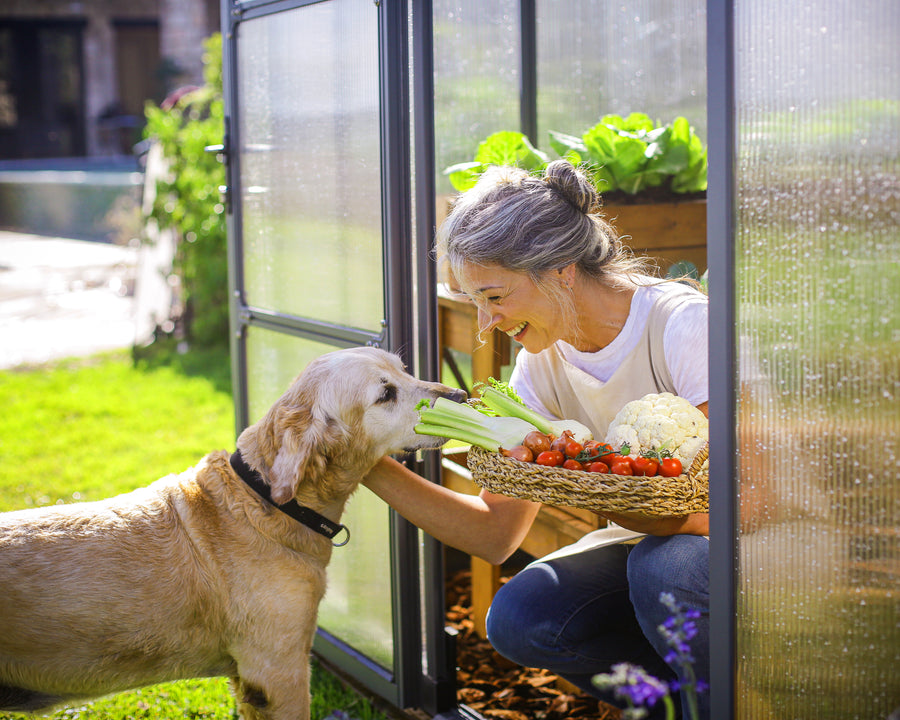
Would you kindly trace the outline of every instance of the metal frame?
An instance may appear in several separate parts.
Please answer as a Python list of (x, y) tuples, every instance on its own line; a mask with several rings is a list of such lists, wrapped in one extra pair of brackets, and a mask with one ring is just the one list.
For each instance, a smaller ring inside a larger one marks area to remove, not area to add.
[[(227, 179), (229, 283), (231, 303), (230, 325), (236, 429), (240, 430), (248, 424), (246, 329), (257, 327), (346, 347), (367, 344), (384, 346), (400, 354), (409, 366), (429, 363), (413, 356), (416, 314), (408, 299), (414, 296), (412, 242), (409, 94), (408, 11), (406, 0), (373, 3), (373, 12), (378, 12), (382, 190), (382, 235), (384, 239), (385, 305), (387, 315), (380, 335), (356, 329), (249, 306), (244, 297), (240, 203), (229, 201), (241, 197), (239, 174), (230, 172)], [(427, 683), (431, 690), (422, 697), (422, 625), (410, 619), (420, 617), (418, 530), (391, 512), (391, 565), (394, 668), (385, 669), (327, 632), (318, 630), (314, 649), (325, 660), (395, 706), (440, 706), (447, 703), (446, 677)], [(223, 23), (223, 89), (230, 112), (238, 107), (236, 37), (241, 21), (310, 5), (325, 0), (262, 0), (240, 3), (233, 0), (221, 0)], [(222, 152), (227, 160), (230, 149), (241, 146), (237, 124), (226, 117), (226, 136)], [(436, 308), (428, 331), (436, 335)], [(441, 618), (437, 645), (442, 645), (443, 608)], [(432, 581), (441, 569), (426, 568)], [(447, 660), (437, 653), (436, 668)], [(433, 563), (437, 553), (432, 551), (428, 556)], [(432, 318), (426, 309), (420, 317)], [(426, 51), (431, 52), (430, 33)], [(428, 206), (420, 200), (420, 209)]]
[[(440, 381), (442, 360), (439, 354), (437, 294), (422, 289), (437, 287), (437, 272), (431, 249), (436, 229), (436, 184), (434, 120), (433, 7), (431, 0), (417, 0), (413, 5), (412, 26), (412, 45), (415, 201), (415, 248), (419, 261), (415, 264), (417, 293), (416, 300), (417, 322), (416, 374), (422, 379)], [(422, 569), (422, 612), (424, 636), (433, 640), (422, 649), (425, 659), (418, 685), (418, 706), (430, 714), (453, 713), (457, 707), (456, 690), (456, 651), (452, 637), (446, 634), (445, 573), (443, 545), (432, 537), (421, 533), (424, 563)], [(426, 453), (413, 467), (418, 473), (434, 482), (440, 482), (441, 458), (439, 453)]]
[(735, 85), (734, 64), (735, 52), (733, 0), (707, 0), (707, 78), (708, 138), (707, 245), (709, 280), (709, 336), (716, 341), (709, 343), (710, 445), (715, 450), (710, 453), (710, 556), (711, 718), (733, 718), (735, 695), (735, 656), (737, 539), (736, 532), (736, 413), (735, 380), (736, 356), (734, 278), (734, 223)]
[(520, 130), (535, 145), (538, 141), (538, 133), (537, 90), (538, 86), (537, 67), (537, 51), (536, 0), (519, 0), (520, 48)]

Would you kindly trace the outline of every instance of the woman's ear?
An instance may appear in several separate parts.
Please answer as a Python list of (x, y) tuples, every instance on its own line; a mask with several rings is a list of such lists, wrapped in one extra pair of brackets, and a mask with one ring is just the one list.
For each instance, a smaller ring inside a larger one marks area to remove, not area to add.
[(568, 290), (573, 288), (577, 271), (576, 263), (572, 263), (557, 270), (562, 283)]

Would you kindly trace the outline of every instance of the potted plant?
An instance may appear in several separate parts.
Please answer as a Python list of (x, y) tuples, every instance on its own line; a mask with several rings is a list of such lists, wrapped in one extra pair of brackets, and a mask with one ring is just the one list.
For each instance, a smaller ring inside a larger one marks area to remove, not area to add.
[[(549, 131), (549, 144), (554, 153), (584, 168), (589, 174), (602, 197), (605, 214), (635, 252), (657, 257), (663, 272), (677, 261), (686, 261), (698, 267), (706, 268), (706, 222), (707, 150), (686, 119), (680, 116), (668, 124), (657, 124), (644, 113), (632, 113), (627, 118), (609, 114), (579, 136)], [(473, 160), (449, 166), (445, 171), (455, 189), (463, 191), (473, 186), (489, 165), (510, 164), (538, 173), (550, 160), (550, 156), (534, 146), (524, 134), (512, 131), (500, 131), (489, 136), (479, 144)]]

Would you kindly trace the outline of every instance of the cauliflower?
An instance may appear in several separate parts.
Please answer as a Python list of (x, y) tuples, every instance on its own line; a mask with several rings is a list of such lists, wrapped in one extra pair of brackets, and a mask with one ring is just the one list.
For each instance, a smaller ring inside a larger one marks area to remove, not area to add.
[(605, 442), (615, 448), (619, 448), (624, 444), (629, 445), (631, 456), (637, 456), (646, 451), (666, 449), (672, 456), (680, 459), (685, 468), (689, 467), (697, 453), (709, 439), (708, 420), (702, 412), (683, 398), (667, 392), (656, 394), (649, 394), (640, 399), (627, 403), (616, 415), (608, 429)]

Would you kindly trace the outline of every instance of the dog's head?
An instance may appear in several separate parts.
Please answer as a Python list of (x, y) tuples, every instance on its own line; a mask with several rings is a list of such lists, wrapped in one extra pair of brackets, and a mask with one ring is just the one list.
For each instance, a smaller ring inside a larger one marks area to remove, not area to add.
[[(312, 361), (262, 419), (242, 433), (237, 444), (245, 461), (269, 483), (273, 500), (280, 505), (296, 496), (301, 484), (315, 484), (317, 494), (324, 499), (348, 493), (377, 460), (384, 455), (397, 452), (439, 447), (445, 439), (415, 434), (414, 427), (418, 420), (417, 404), (424, 399), (431, 401), (441, 396), (460, 402), (466, 398), (465, 392), (441, 384), (421, 381), (406, 372), (399, 357), (387, 351), (369, 347), (332, 351)], [(328, 470), (342, 470), (331, 475), (351, 479), (353, 487), (327, 487), (325, 481)]]

